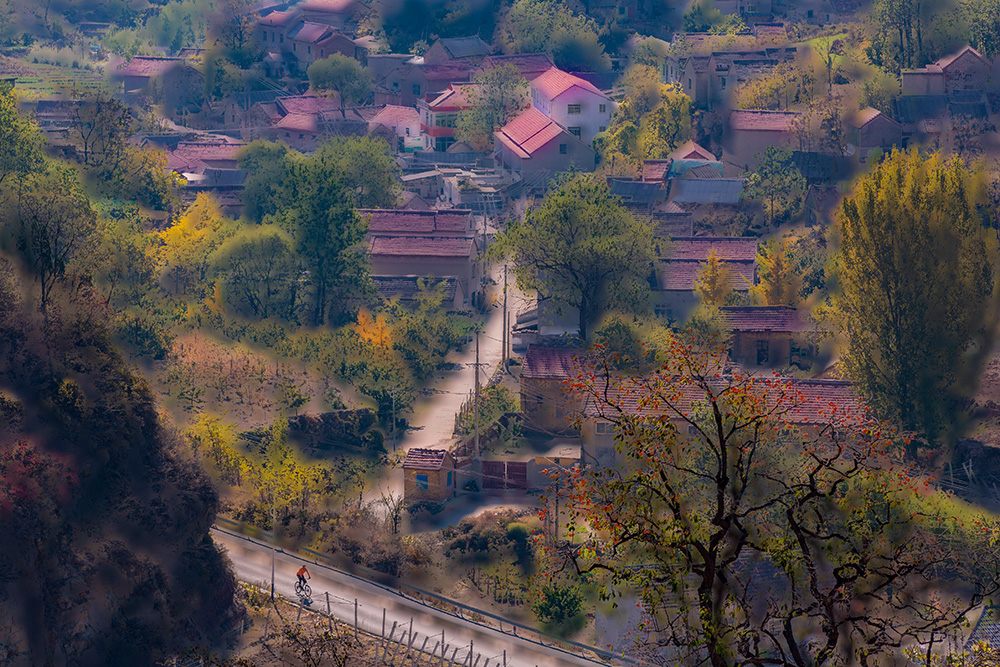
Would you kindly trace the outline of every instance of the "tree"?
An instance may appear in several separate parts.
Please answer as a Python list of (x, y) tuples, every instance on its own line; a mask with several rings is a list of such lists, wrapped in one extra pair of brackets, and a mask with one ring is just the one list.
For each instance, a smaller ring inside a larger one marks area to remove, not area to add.
[(997, 240), (982, 227), (980, 209), (986, 198), (983, 173), (969, 169), (959, 157), (945, 161), (940, 155), (924, 156), (915, 151), (895, 151), (856, 181), (851, 195), (840, 206), (835, 271), (840, 293), (834, 296), (835, 313), (848, 341), (842, 358), (848, 375), (871, 406), (908, 429), (920, 430), (932, 439), (948, 427), (947, 437), (956, 438), (961, 398), (974, 389), (997, 324), (996, 281)]
[(732, 279), (730, 269), (719, 257), (716, 251), (712, 248), (695, 281), (695, 291), (704, 304), (717, 307), (725, 304), (726, 300), (733, 291)]
[(552, 584), (541, 587), (539, 600), (534, 604), (533, 609), (537, 617), (544, 622), (556, 625), (560, 625), (570, 620), (581, 611), (583, 597), (575, 587), (561, 586), (553, 582)]
[(17, 100), (11, 86), (0, 83), (0, 185), (1, 187), (9, 176), (18, 179), (39, 171), (43, 168), (44, 156), (41, 149), (42, 139), (36, 125), (29, 119), (21, 114), (17, 107)]
[(225, 225), (226, 220), (219, 205), (211, 194), (204, 192), (198, 194), (197, 198), (176, 221), (173, 225), (160, 234), (162, 243), (161, 256), (173, 278), (175, 292), (185, 292), (193, 288), (193, 282), (206, 280), (213, 251), (221, 244), (226, 235)]
[(638, 640), (655, 664), (706, 664), (722, 667), (770, 664), (784, 666), (888, 663), (906, 646), (923, 645), (965, 625), (964, 614), (998, 589), (998, 566), (988, 555), (997, 522), (982, 515), (969, 517), (946, 497), (916, 490), (919, 482), (899, 460), (894, 431), (866, 417), (848, 401), (831, 408), (827, 394), (814, 394), (784, 377), (763, 377), (728, 367), (726, 348), (702, 346), (678, 337), (659, 357), (657, 370), (640, 376), (622, 376), (599, 355), (572, 383), (592, 418), (611, 423), (620, 457), (612, 468), (566, 472), (562, 493), (569, 516), (564, 529), (576, 539), (554, 545), (555, 560), (590, 578), (612, 600), (627, 594), (639, 596), (644, 618)]
[(355, 206), (359, 208), (395, 208), (400, 189), (400, 169), (387, 142), (380, 138), (364, 136), (332, 139), (323, 144), (316, 153), (316, 159), (326, 159), (339, 170), (342, 175), (347, 191), (351, 196)]
[(248, 0), (226, 0), (212, 17), (211, 33), (218, 45), (225, 49), (227, 56), (236, 64), (243, 67), (248, 67), (253, 64), (259, 52), (254, 40), (254, 31), (257, 26), (253, 4)]
[(574, 176), (547, 195), (539, 208), (528, 211), (523, 220), (512, 224), (498, 239), (495, 252), (513, 257), (518, 284), (523, 288), (537, 290), (542, 295), (579, 311), (579, 335), (586, 340), (592, 323), (614, 303), (619, 309), (631, 305), (640, 308), (648, 302), (648, 282), (653, 260), (653, 231), (650, 223), (638, 220), (610, 194), (606, 182), (593, 176)]
[(992, 61), (1000, 52), (1000, 0), (965, 0), (961, 6), (962, 13), (968, 26), (970, 45), (977, 49), (983, 56)]
[(311, 87), (317, 90), (331, 90), (335, 92), (342, 110), (348, 105), (355, 105), (359, 104), (368, 98), (372, 90), (371, 76), (363, 66), (356, 60), (340, 54), (334, 54), (326, 58), (315, 61), (308, 67), (307, 74)]
[(653, 111), (645, 115), (640, 122), (637, 143), (638, 152), (642, 159), (660, 159), (664, 158), (690, 137), (691, 100), (687, 95), (675, 90), (664, 91), (660, 104)]
[(860, 103), (862, 107), (872, 107), (891, 116), (894, 112), (893, 103), (896, 97), (900, 96), (901, 84), (899, 79), (896, 75), (878, 70), (871, 77), (867, 77), (862, 84)]
[(266, 225), (244, 228), (224, 242), (211, 256), (212, 273), (224, 281), (227, 301), (242, 312), (250, 314), (257, 318), (280, 317), (295, 322), (297, 312), (299, 273), (298, 265), (292, 249), (293, 242), (285, 232), (275, 227)]
[(38, 282), (40, 289), (40, 303), (42, 310), (47, 310), (51, 293), (55, 284), (69, 274), (74, 273), (88, 278), (95, 267), (86, 265), (96, 258), (99, 241), (96, 212), (92, 208), (88, 197), (81, 187), (75, 169), (50, 162), (44, 172), (32, 175), (26, 183), (18, 201), (19, 221), (12, 223), (10, 232), (16, 240), (17, 249)]
[(475, 79), (475, 85), (465, 87), (467, 100), (471, 106), (459, 113), (455, 133), (458, 140), (465, 142), (479, 151), (487, 151), (493, 146), (493, 133), (505, 125), (528, 106), (528, 83), (513, 64), (507, 64), (500, 67), (495, 67), (481, 73)]
[(756, 258), (760, 283), (754, 289), (755, 294), (764, 305), (771, 306), (785, 305), (794, 306), (798, 302), (802, 281), (796, 270), (790, 244), (786, 238), (779, 239), (773, 238), (759, 246)]
[(242, 196), (246, 217), (259, 224), (267, 216), (276, 213), (280, 205), (281, 186), (288, 174), (290, 156), (294, 153), (285, 143), (256, 140), (245, 147), (239, 157), (238, 165), (247, 175)]
[(755, 154), (759, 164), (748, 179), (744, 196), (753, 199), (761, 199), (767, 204), (770, 224), (774, 224), (776, 204), (781, 204), (783, 209), (793, 206), (801, 197), (805, 189), (806, 182), (793, 160), (791, 151), (773, 146), (768, 146), (763, 153)]
[(353, 199), (347, 187), (339, 162), (331, 152), (321, 148), (314, 156), (294, 156), (289, 162), (288, 174), (280, 192), (281, 209), (264, 220), (287, 230), (295, 242), (295, 249), (308, 271), (313, 302), (311, 324), (320, 327), (327, 322), (330, 306), (336, 304), (339, 316), (350, 311), (349, 298), (365, 290), (367, 283), (366, 259), (360, 247), (367, 230), (367, 224), (355, 211)]
[(593, 21), (584, 15), (576, 14), (563, 4), (554, 0), (517, 0), (508, 11), (499, 30), (498, 40), (507, 54), (549, 52), (558, 67), (569, 70), (580, 70), (604, 71), (610, 69), (610, 61), (598, 39), (596, 26)]
[(815, 49), (826, 72), (828, 87), (828, 94), (832, 92), (833, 70), (838, 56), (843, 55), (844, 49), (843, 41), (839, 39), (834, 39), (831, 35), (816, 41)]

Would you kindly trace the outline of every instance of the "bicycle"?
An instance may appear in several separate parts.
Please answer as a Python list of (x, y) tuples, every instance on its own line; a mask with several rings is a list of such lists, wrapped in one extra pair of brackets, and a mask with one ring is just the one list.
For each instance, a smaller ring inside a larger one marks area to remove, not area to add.
[(311, 588), (308, 583), (305, 583), (299, 580), (295, 585), (294, 589), (297, 595), (304, 599), (311, 599)]

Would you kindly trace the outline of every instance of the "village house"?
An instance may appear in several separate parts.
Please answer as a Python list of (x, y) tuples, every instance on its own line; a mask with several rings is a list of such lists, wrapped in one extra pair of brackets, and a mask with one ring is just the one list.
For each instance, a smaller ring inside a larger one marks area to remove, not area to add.
[(792, 366), (809, 369), (816, 355), (816, 324), (805, 321), (796, 309), (785, 306), (749, 306), (745, 307), (723, 307), (719, 311), (731, 335), (730, 358), (736, 363), (748, 368), (760, 367), (777, 368)]
[(415, 106), (419, 100), (425, 99), (427, 96), (441, 94), (452, 83), (467, 80), (473, 65), (462, 60), (443, 63), (431, 64), (405, 64), (389, 73), (377, 86), (375, 92), (375, 104), (392, 104), (402, 106)]
[(888, 153), (893, 147), (902, 147), (903, 134), (901, 126), (893, 118), (870, 106), (858, 112), (848, 121), (849, 141), (854, 151), (855, 158), (864, 163), (871, 151), (876, 150)]
[(744, 170), (753, 170), (758, 164), (757, 155), (762, 153), (769, 146), (791, 149), (797, 145), (796, 129), (798, 124), (802, 122), (802, 116), (799, 112), (787, 111), (732, 110), (729, 114), (729, 127), (724, 139), (723, 162)]
[(589, 82), (553, 67), (530, 82), (532, 104), (534, 107), (566, 129), (571, 134), (589, 145), (597, 134), (605, 131), (610, 123), (615, 105), (613, 100)]
[(396, 140), (389, 143), (398, 152), (408, 152), (422, 149), (422, 144), (420, 133), (420, 114), (416, 108), (387, 105), (379, 110), (369, 122), (369, 133), (377, 133), (380, 127), (390, 131), (389, 134)]
[(495, 133), (497, 158), (500, 164), (507, 170), (521, 174), (526, 188), (543, 190), (548, 180), (557, 174), (574, 168), (580, 171), (594, 171), (596, 159), (595, 151), (579, 138), (533, 107), (529, 107), (516, 118)]
[(369, 219), (368, 234), (370, 238), (379, 235), (425, 237), (429, 236), (440, 237), (476, 238), (480, 231), (476, 227), (476, 221), (472, 211), (456, 209), (438, 209), (423, 211), (392, 209), (357, 209), (360, 215)]
[(364, 2), (358, 0), (306, 0), (294, 6), (305, 20), (329, 26), (342, 33), (349, 35), (355, 35), (360, 24), (372, 11)]
[(798, 50), (794, 47), (768, 47), (754, 50), (719, 51), (706, 55), (689, 55), (679, 52), (666, 57), (663, 64), (665, 82), (679, 84), (683, 92), (691, 98), (695, 106), (711, 109), (718, 105), (726, 105), (734, 89), (744, 82), (768, 75), (778, 64), (794, 62)]
[(388, 301), (394, 299), (405, 305), (412, 306), (419, 306), (421, 297), (428, 291), (432, 293), (440, 293), (442, 300), (442, 305), (447, 309), (453, 311), (460, 311), (465, 310), (468, 297), (462, 290), (461, 282), (455, 278), (433, 278), (421, 276), (372, 276), (372, 280), (377, 293), (384, 300)]
[(380, 235), (371, 235), (368, 251), (372, 276), (428, 276), (436, 278), (456, 278), (459, 282), (462, 293), (468, 297), (464, 307), (476, 307), (480, 305), (482, 292), (483, 266), (480, 260), (476, 240), (470, 237), (450, 236)]
[(536, 433), (562, 436), (577, 434), (571, 420), (578, 415), (584, 403), (568, 389), (566, 381), (577, 377), (586, 364), (586, 352), (576, 347), (536, 344), (528, 346), (523, 360), (520, 378), (520, 399), (524, 430)]
[(771, 0), (714, 0), (714, 5), (717, 10), (723, 14), (728, 15), (738, 15), (746, 19), (769, 19), (772, 14), (773, 9)]
[(587, 15), (602, 19), (609, 22), (615, 21), (622, 22), (635, 20), (639, 15), (639, 4), (638, 0), (583, 0)]
[(294, 72), (304, 75), (312, 62), (337, 54), (356, 59), (363, 63), (367, 52), (351, 38), (325, 23), (305, 19), (304, 14), (297, 9), (289, 12), (274, 12), (260, 18), (255, 36), (259, 46), (266, 51), (265, 62), (272, 76), (282, 76)]
[(446, 450), (410, 448), (403, 463), (404, 481), (404, 498), (410, 503), (424, 501), (441, 502), (447, 501), (455, 495), (455, 462), (451, 453)]
[[(332, 135), (324, 118), (323, 113), (339, 111), (339, 104), (335, 98), (307, 95), (276, 98), (273, 102), (260, 102), (251, 107), (249, 118), (250, 130), (246, 133), (253, 138), (261, 137), (275, 141), (282, 141), (297, 150), (309, 152), (315, 150), (327, 136)], [(359, 121), (362, 135), (367, 132), (367, 119)]]
[(446, 152), (455, 142), (454, 134), (459, 112), (471, 107), (468, 97), (471, 90), (479, 86), (475, 84), (450, 84), (448, 88), (432, 99), (419, 101), (417, 105), (420, 116), (420, 133), (423, 151)]
[(429, 64), (462, 61), (478, 64), (490, 53), (491, 47), (477, 35), (466, 37), (440, 38), (433, 43), (423, 55), (424, 63)]
[(695, 289), (696, 282), (709, 256), (713, 251), (729, 271), (731, 288), (738, 292), (748, 292), (756, 283), (756, 269), (757, 239), (750, 237), (723, 237), (695, 236), (695, 237), (673, 237), (668, 256), (659, 260), (657, 268), (657, 288), (652, 295), (654, 312), (659, 316), (675, 322), (683, 322), (700, 301)]
[(251, 110), (257, 103), (273, 103), (279, 98), (291, 96), (287, 91), (279, 90), (259, 90), (234, 93), (218, 108), (218, 122), (228, 131), (240, 130), (242, 139), (250, 139), (253, 135), (251, 116)]
[(136, 102), (140, 95), (148, 96), (163, 104), (165, 109), (171, 114), (198, 110), (204, 99), (204, 77), (202, 73), (182, 58), (154, 56), (136, 56), (111, 74), (112, 79), (121, 83), (125, 101), (130, 104)]
[(992, 63), (971, 46), (967, 46), (959, 51), (922, 68), (902, 71), (902, 95), (937, 95), (948, 94), (958, 91), (984, 90), (995, 86)]

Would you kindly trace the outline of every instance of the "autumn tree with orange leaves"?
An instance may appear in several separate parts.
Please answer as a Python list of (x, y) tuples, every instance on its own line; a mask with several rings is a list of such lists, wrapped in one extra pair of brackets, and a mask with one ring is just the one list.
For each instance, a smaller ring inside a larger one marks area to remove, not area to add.
[(616, 430), (617, 465), (604, 469), (570, 471), (561, 485), (571, 515), (561, 533), (575, 539), (553, 543), (548, 552), (556, 563), (583, 576), (600, 578), (606, 598), (637, 595), (646, 613), (637, 646), (615, 646), (614, 650), (635, 651), (661, 664), (788, 665), (881, 664), (911, 645), (934, 646), (962, 626), (967, 611), (998, 590), (998, 572), (991, 545), (999, 534), (997, 522), (957, 511), (954, 502), (938, 494), (903, 466), (898, 436), (872, 419), (845, 393), (847, 385), (797, 382), (776, 375), (758, 376), (728, 369), (724, 351), (677, 340), (664, 347), (657, 370), (640, 378), (618, 374), (597, 349), (591, 368), (576, 379), (573, 388), (587, 397), (587, 418), (611, 422)]

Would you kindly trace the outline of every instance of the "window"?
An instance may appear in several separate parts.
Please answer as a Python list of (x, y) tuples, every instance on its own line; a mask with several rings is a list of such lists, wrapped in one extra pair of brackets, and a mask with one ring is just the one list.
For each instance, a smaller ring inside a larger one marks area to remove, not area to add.
[(286, 132), (285, 135), (286, 138), (290, 138), (290, 133)]
[(766, 339), (760, 339), (756, 341), (756, 346), (757, 356), (756, 361), (757, 365), (762, 365), (768, 363), (769, 351), (769, 341)]
[(279, 43), (283, 44), (284, 38), (283, 34), (281, 35), (279, 35)]
[(723, 90), (725, 90), (727, 81), (725, 77), (721, 77), (723, 78), (720, 78), (721, 88)]
[(581, 128), (579, 127), (569, 127), (568, 130), (572, 135), (578, 138), (582, 137), (581, 136)]
[(606, 435), (613, 434), (614, 430), (614, 424), (609, 422), (597, 422), (595, 425), (595, 433), (598, 435)]
[(809, 18), (813, 18), (814, 14), (814, 11), (810, 9), (810, 10), (807, 11), (807, 17)]
[(232, 118), (232, 122), (235, 123), (236, 121), (236, 117), (234, 113), (231, 118)]
[(428, 490), (429, 486), (428, 479), (428, 475), (424, 474), (418, 474), (415, 476), (416, 486), (416, 490)]
[(673, 318), (672, 309), (666, 306), (661, 304), (654, 305), (654, 314), (658, 317), (662, 317), (672, 321)]
[(298, 137), (300, 139), (304, 139), (304, 134), (300, 133)]
[(567, 106), (567, 113), (573, 115), (581, 113), (582, 109), (582, 105), (578, 104), (571, 104)]
[(693, 88), (692, 81), (692, 80), (690, 77), (688, 80), (688, 86), (687, 84), (688, 89), (689, 89)]
[(447, 472), (446, 482), (446, 486), (450, 488), (453, 484), (453, 474), (452, 470)]
[(413, 95), (418, 96), (420, 96), (421, 92), (421, 88), (420, 84), (412, 84), (412, 89)]
[(297, 44), (295, 43), (293, 43), (293, 51), (297, 51)]
[(607, 126), (600, 126), (599, 128), (599, 132), (605, 132), (607, 128), (605, 127)]
[(606, 113), (606, 104), (600, 104), (599, 107), (599, 112), (602, 113)]
[(307, 46), (307, 54), (311, 54), (311, 45), (309, 46)]
[(560, 144), (559, 146), (559, 150), (560, 154), (567, 154), (567, 144)]
[(625, 7), (621, 6), (620, 5), (617, 9), (618, 13), (620, 16), (625, 14)]

